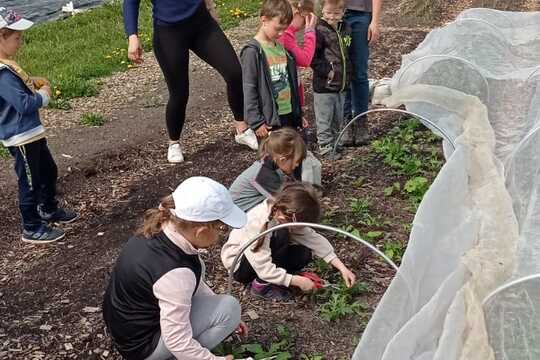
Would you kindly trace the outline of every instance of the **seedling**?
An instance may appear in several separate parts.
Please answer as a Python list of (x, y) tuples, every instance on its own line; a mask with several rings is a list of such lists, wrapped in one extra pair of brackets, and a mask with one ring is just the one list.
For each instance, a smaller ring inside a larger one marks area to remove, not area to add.
[(237, 346), (227, 343), (222, 343), (212, 351), (217, 355), (221, 355), (222, 356), (230, 354), (235, 358), (241, 358), (252, 357), (256, 360), (288, 360), (293, 358), (289, 350), (295, 346), (291, 341), (291, 335), (289, 330), (286, 326), (279, 325), (277, 329), (280, 340), (274, 343), (271, 343), (267, 350), (262, 344), (257, 343), (253, 343)]
[(400, 191), (401, 189), (401, 185), (399, 182), (395, 182), (390, 186), (385, 188), (384, 191), (384, 195), (388, 197), (388, 196), (392, 196), (395, 193)]
[(409, 180), (405, 183), (404, 190), (408, 195), (413, 204), (417, 206), (421, 201), (424, 195), (429, 188), (430, 185), (426, 177), (417, 176)]
[(401, 260), (405, 250), (405, 246), (402, 243), (398, 242), (389, 242), (384, 245), (384, 251), (385, 255), (389, 257), (392, 261), (397, 262), (401, 262)]
[(323, 319), (330, 321), (334, 321), (341, 318), (351, 314), (359, 314), (364, 308), (358, 301), (352, 302), (350, 295), (343, 293), (333, 293), (330, 298), (329, 301), (322, 305), (320, 309), (320, 313)]

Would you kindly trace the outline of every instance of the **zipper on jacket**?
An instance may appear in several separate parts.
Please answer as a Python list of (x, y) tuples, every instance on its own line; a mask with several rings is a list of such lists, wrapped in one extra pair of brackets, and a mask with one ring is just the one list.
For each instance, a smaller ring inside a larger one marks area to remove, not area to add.
[(340, 23), (336, 30), (336, 31), (338, 38), (341, 55), (342, 57), (343, 67), (342, 86), (341, 91), (345, 91), (346, 80), (347, 68), (345, 54), (343, 50), (343, 41), (340, 32), (341, 26), (342, 28), (342, 23)]

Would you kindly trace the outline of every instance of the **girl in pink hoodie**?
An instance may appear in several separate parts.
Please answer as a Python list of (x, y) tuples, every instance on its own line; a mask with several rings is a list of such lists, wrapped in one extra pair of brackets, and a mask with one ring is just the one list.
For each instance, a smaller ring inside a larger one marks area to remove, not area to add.
[[(293, 19), (290, 25), (278, 40), (284, 47), (288, 51), (294, 56), (297, 66), (305, 68), (310, 66), (315, 52), (316, 42), (315, 27), (317, 22), (317, 18), (313, 12), (315, 5), (314, 0), (289, 0), (293, 10)], [(304, 39), (302, 48), (298, 43), (296, 39), (296, 32), (304, 28)], [(304, 87), (300, 79), (299, 84), (300, 105), (303, 107), (305, 103), (304, 98)], [(304, 122), (304, 128), (308, 125)]]

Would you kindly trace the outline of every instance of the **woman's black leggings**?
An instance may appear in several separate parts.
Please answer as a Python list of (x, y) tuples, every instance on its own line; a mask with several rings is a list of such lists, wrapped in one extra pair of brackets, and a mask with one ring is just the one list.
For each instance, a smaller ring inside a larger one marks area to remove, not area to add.
[(166, 121), (169, 134), (171, 140), (179, 140), (185, 120), (186, 110), (189, 94), (189, 50), (191, 50), (198, 56), (218, 71), (227, 83), (227, 91), (228, 101), (236, 121), (243, 121), (243, 96), (241, 67), (237, 56), (232, 46), (217, 23), (208, 12), (203, 2), (201, 6), (191, 17), (173, 25), (154, 25), (154, 36), (153, 43), (155, 55), (164, 75), (169, 90), (169, 99), (166, 110)]

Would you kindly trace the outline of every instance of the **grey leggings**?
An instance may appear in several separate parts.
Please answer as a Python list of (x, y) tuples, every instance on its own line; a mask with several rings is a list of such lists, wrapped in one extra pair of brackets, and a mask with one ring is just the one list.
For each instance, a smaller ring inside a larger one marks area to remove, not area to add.
[[(240, 322), (241, 308), (239, 303), (234, 297), (227, 295), (214, 295), (212, 296), (204, 295), (193, 297), (190, 317), (193, 335), (193, 338), (199, 342), (204, 347), (208, 349), (212, 349), (220, 343), (236, 329)], [(154, 352), (144, 360), (168, 360), (175, 359), (165, 345), (162, 338), (161, 338)]]

